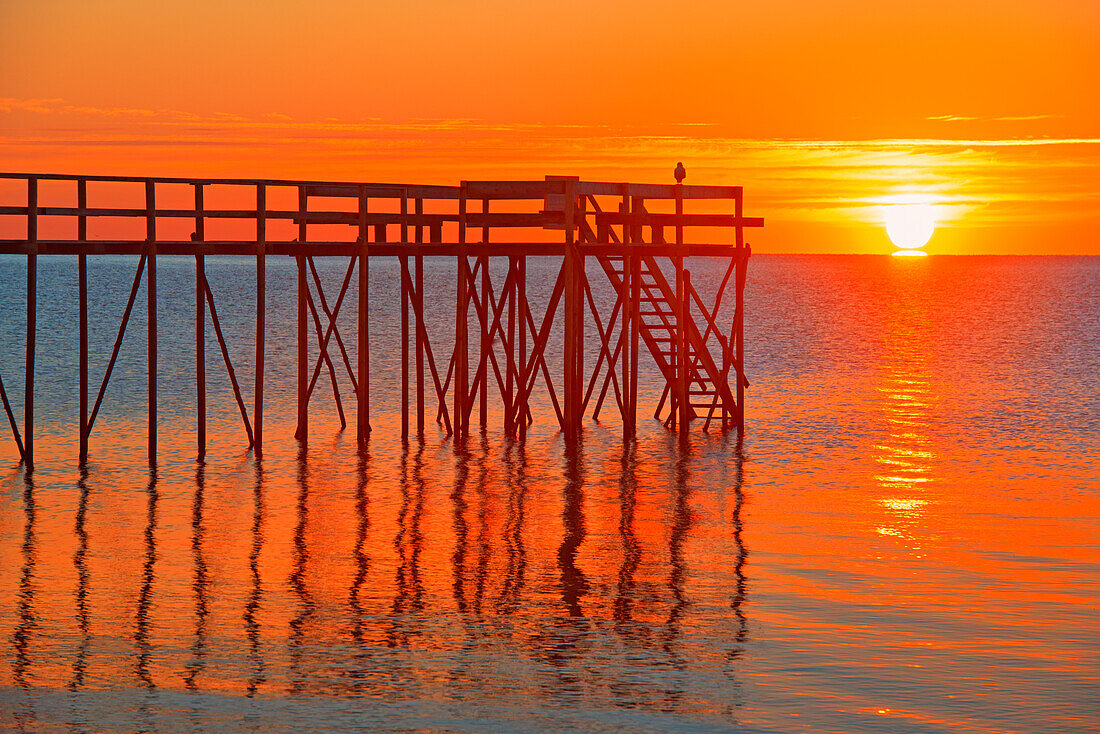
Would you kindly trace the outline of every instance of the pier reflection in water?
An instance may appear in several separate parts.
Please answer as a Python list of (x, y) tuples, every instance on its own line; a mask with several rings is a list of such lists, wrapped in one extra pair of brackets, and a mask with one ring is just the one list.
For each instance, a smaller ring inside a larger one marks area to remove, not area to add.
[[(237, 721), (217, 700), (358, 700), (474, 706), (535, 700), (548, 707), (639, 709), (711, 718), (713, 701), (736, 676), (736, 648), (747, 636), (745, 549), (740, 540), (740, 453), (734, 437), (705, 447), (736, 469), (732, 484), (698, 502), (692, 463), (699, 448), (681, 448), (667, 436), (653, 455), (598, 429), (593, 439), (565, 448), (553, 433), (521, 443), (478, 437), (465, 442), (373, 443), (363, 456), (342, 443), (281, 456), (270, 451), (261, 465), (249, 459), (167, 462), (151, 475), (134, 465), (84, 469), (73, 487), (43, 469), (27, 480), (21, 498), (25, 521), (15, 627), (9, 640), (10, 684), (31, 692), (67, 687), (75, 722), (115, 721), (120, 729), (170, 727), (170, 708), (181, 703), (195, 727)], [(34, 728), (36, 695), (14, 697), (16, 720)], [(699, 538), (698, 517), (714, 515)], [(726, 628), (710, 628), (715, 617), (730, 620)]]

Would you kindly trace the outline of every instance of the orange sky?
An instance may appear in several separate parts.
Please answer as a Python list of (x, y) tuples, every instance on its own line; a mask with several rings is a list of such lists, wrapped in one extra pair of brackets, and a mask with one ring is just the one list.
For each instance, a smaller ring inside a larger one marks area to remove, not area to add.
[(684, 160), (691, 183), (743, 183), (749, 213), (767, 217), (767, 227), (750, 239), (756, 251), (891, 252), (881, 224), (884, 204), (916, 198), (936, 204), (940, 223), (929, 252), (1100, 254), (1100, 107), (1094, 81), (1100, 66), (1100, 5), (1093, 0), (941, 1), (915, 3), (785, 0), (754, 5), (726, 2), (478, 2), (224, 2), (150, 3), (137, 0), (41, 0), (0, 6), (0, 170), (24, 172), (253, 176), (452, 183), (460, 179), (534, 177), (556, 172), (589, 178), (670, 181), (674, 162)]

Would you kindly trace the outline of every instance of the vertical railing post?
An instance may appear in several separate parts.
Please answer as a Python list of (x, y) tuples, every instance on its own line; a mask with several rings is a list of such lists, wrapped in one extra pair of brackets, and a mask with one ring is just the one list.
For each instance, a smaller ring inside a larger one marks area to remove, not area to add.
[(157, 302), (156, 279), (156, 242), (157, 238), (156, 219), (155, 184), (153, 180), (146, 180), (145, 184), (147, 239), (148, 254), (147, 259), (147, 301), (148, 325), (147, 340), (148, 366), (148, 457), (150, 465), (155, 465), (157, 458)]
[(264, 388), (265, 345), (266, 275), (266, 187), (265, 183), (258, 183), (256, 194), (256, 311), (254, 413), (253, 421), (254, 441), (254, 454), (257, 458), (263, 454), (263, 410)]
[(85, 213), (87, 206), (87, 179), (77, 179), (77, 206), (79, 211), (77, 223), (77, 239), (81, 248), (78, 257), (79, 342), (79, 402), (80, 418), (79, 463), (82, 467), (87, 463), (88, 455), (88, 324), (87, 297), (87, 255), (85, 251), (87, 238), (87, 217)]
[(29, 176), (27, 194), (28, 208), (27, 239), (31, 249), (27, 256), (26, 317), (27, 326), (26, 345), (24, 416), (24, 446), (25, 468), (32, 471), (34, 467), (34, 388), (37, 300), (38, 207), (38, 179)]
[[(205, 259), (203, 254), (195, 254), (196, 289), (195, 343), (196, 377), (196, 403), (197, 411), (196, 420), (198, 457), (201, 461), (205, 457), (206, 443), (206, 399), (205, 344)], [(199, 244), (205, 242), (204, 193), (203, 184), (194, 184), (195, 230), (191, 239)]]

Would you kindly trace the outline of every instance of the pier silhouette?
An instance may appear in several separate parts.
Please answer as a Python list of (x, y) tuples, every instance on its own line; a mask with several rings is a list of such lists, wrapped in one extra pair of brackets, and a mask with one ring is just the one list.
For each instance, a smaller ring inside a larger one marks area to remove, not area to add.
[[(21, 429), (0, 379), (0, 394), (22, 463), (33, 469), (37, 256), (76, 255), (79, 283), (80, 461), (87, 462), (88, 444), (144, 280), (147, 299), (148, 458), (156, 463), (158, 347), (156, 268), (158, 255), (192, 256), (195, 262), (196, 446), (199, 458), (206, 452), (206, 385), (205, 328), (209, 317), (249, 446), (258, 456), (263, 451), (267, 257), (293, 257), (297, 267), (297, 438), (307, 441), (310, 402), (324, 374), (329, 379), (342, 428), (347, 422), (337, 374), (345, 371), (354, 391), (356, 437), (362, 446), (371, 430), (369, 269), (375, 258), (396, 258), (400, 264), (400, 334), (373, 334), (387, 345), (401, 344), (401, 438), (423, 434), (430, 411), (446, 434), (468, 437), (473, 420), (486, 429), (490, 399), (502, 406), (504, 435), (522, 439), (534, 418), (529, 401), (540, 384), (566, 437), (576, 437), (590, 408), (593, 419), (613, 405), (626, 438), (634, 436), (639, 408), (639, 359), (647, 351), (661, 375), (663, 390), (653, 416), (684, 435), (695, 420), (704, 428), (744, 430), (744, 290), (749, 254), (744, 229), (763, 226), (763, 219), (744, 216), (742, 187), (588, 182), (570, 176), (537, 181), (465, 181), (455, 186), (269, 180), (149, 178), (0, 173), (0, 217), (26, 221), (25, 235), (0, 239), (0, 254), (23, 254), (27, 257), (26, 371)], [(255, 256), (255, 369), (252, 407), (247, 406), (205, 267), (207, 256)], [(93, 401), (89, 390), (87, 257), (92, 254), (140, 256), (108, 363)], [(561, 260), (546, 308), (527, 297), (527, 261), (534, 257)], [(430, 339), (424, 312), (443, 297), (454, 300), (455, 322), (451, 339)], [(447, 258), (457, 265), (453, 292), (427, 292), (423, 258)], [(693, 281), (687, 258), (712, 258), (725, 263), (724, 276), (708, 293)], [(326, 294), (314, 258), (348, 259), (338, 294)], [(546, 358), (551, 335), (562, 334), (563, 370), (555, 375)], [(356, 300), (356, 335), (342, 334), (336, 320)], [(732, 284), (735, 303), (732, 324), (718, 323), (725, 294)], [(593, 326), (600, 342), (594, 365), (586, 364), (585, 335)], [(605, 278), (592, 278), (586, 264), (596, 261)], [(141, 191), (143, 206), (121, 203)], [(108, 205), (90, 206), (89, 194)]]

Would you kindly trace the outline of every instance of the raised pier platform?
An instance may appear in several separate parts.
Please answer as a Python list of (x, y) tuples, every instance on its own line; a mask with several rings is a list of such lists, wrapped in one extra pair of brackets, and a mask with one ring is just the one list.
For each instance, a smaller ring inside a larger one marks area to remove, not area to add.
[[(38, 254), (76, 255), (79, 281), (80, 461), (87, 461), (89, 440), (143, 277), (148, 289), (148, 459), (155, 464), (157, 449), (157, 361), (156, 264), (158, 254), (193, 256), (197, 275), (194, 299), (196, 331), (196, 434), (198, 455), (206, 451), (205, 327), (209, 316), (231, 381), (250, 449), (262, 453), (266, 314), (265, 261), (270, 256), (292, 256), (297, 262), (297, 437), (306, 441), (311, 397), (324, 369), (335, 387), (340, 361), (355, 391), (357, 438), (364, 443), (370, 434), (370, 348), (369, 267), (372, 257), (400, 259), (401, 334), (374, 335), (402, 349), (402, 437), (423, 433), (429, 409), (446, 432), (468, 437), (476, 406), (479, 426), (486, 429), (488, 400), (501, 401), (505, 434), (522, 439), (533, 419), (528, 400), (541, 383), (568, 438), (577, 434), (590, 407), (597, 418), (612, 395), (626, 438), (634, 437), (638, 410), (638, 367), (643, 344), (665, 381), (654, 416), (685, 436), (693, 420), (708, 428), (744, 430), (744, 287), (749, 254), (743, 230), (763, 226), (763, 219), (744, 216), (742, 187), (589, 182), (570, 177), (549, 177), (541, 181), (465, 181), (455, 186), (268, 180), (153, 178), (0, 173), (0, 253), (27, 255), (27, 329), (24, 417), (21, 429), (0, 378), (0, 396), (23, 463), (34, 467), (34, 384)], [(204, 269), (206, 256), (255, 256), (255, 374), (252, 411), (243, 398)], [(87, 255), (140, 255), (112, 354), (95, 396), (89, 393)], [(454, 340), (433, 346), (425, 322), (424, 257), (449, 258), (458, 262), (454, 292), (431, 294), (456, 300)], [(527, 258), (558, 258), (561, 263), (548, 305), (534, 311), (527, 295)], [(725, 262), (724, 277), (711, 293), (700, 293), (683, 258), (717, 258)], [(335, 299), (327, 298), (313, 261), (315, 257), (347, 258), (347, 271)], [(354, 364), (336, 321), (351, 291), (359, 302)], [(554, 374), (546, 360), (548, 336), (559, 328), (564, 336), (563, 375)], [(590, 368), (585, 361), (586, 322), (600, 335), (599, 357)], [(716, 320), (731, 282), (735, 300), (734, 318), (726, 328)], [(611, 287), (614, 305), (602, 314), (592, 290)], [(508, 275), (494, 284), (489, 262), (506, 258)], [(595, 258), (607, 279), (591, 282), (585, 264)], [(319, 355), (312, 361), (308, 350), (315, 339)]]

